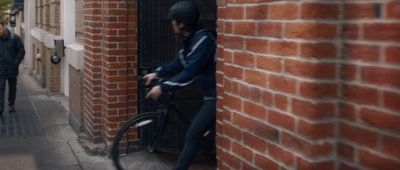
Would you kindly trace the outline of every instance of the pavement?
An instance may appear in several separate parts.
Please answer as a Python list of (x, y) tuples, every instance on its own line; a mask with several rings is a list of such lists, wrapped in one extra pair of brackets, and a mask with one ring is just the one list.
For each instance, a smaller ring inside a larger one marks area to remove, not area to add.
[[(31, 76), (23, 69), (18, 79), (17, 96), (15, 108), (16, 112), (12, 113), (8, 113), (8, 108), (5, 109), (4, 115), (0, 120), (0, 169), (3, 170), (114, 170), (112, 162), (107, 156), (96, 156), (88, 154), (79, 143), (78, 137), (71, 128), (68, 122), (68, 99), (62, 96), (48, 96), (46, 91), (38, 86)], [(149, 154), (145, 152), (140, 152), (127, 155), (124, 159), (129, 165), (130, 169), (147, 170), (154, 169), (158, 170), (171, 169), (174, 161), (176, 161), (176, 155)], [(191, 168), (191, 170), (215, 169), (215, 162), (211, 163), (207, 162), (197, 162)]]

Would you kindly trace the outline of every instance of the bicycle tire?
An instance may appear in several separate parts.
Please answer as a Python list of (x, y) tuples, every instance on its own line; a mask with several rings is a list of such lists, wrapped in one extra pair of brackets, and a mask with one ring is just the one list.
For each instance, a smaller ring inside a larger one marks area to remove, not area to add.
[(135, 128), (136, 128), (151, 124), (159, 119), (163, 118), (165, 116), (160, 112), (149, 112), (145, 113), (142, 113), (128, 120), (120, 129), (115, 137), (113, 141), (111, 152), (111, 155), (113, 163), (117, 170), (124, 170), (126, 169), (121, 162), (120, 155), (121, 157), (120, 150), (120, 143), (124, 136), (130, 129)]

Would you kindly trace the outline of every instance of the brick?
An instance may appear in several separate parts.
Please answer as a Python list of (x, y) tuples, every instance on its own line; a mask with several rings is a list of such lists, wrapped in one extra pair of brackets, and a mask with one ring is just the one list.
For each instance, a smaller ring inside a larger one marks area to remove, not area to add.
[(365, 123), (379, 129), (383, 129), (386, 131), (392, 131), (396, 133), (400, 133), (400, 115), (388, 114), (387, 113), (365, 108), (360, 111), (360, 119)]
[(269, 87), (272, 89), (278, 90), (283, 92), (292, 93), (290, 94), (295, 94), (296, 90), (296, 80), (290, 78), (286, 78), (281, 76), (270, 75), (269, 78), (268, 83), (269, 81)]
[(233, 115), (232, 123), (240, 128), (245, 129), (246, 129), (251, 132), (255, 129), (256, 123), (256, 121), (247, 117), (241, 116), (243, 115), (237, 114), (236, 113), (234, 114)]
[(301, 49), (300, 55), (303, 57), (321, 58), (336, 58), (337, 54), (337, 50), (338, 50), (335, 44), (331, 43), (303, 43), (301, 44), (300, 45), (300, 51)]
[(226, 6), (222, 7), (218, 7), (217, 12), (216, 14), (218, 18), (225, 19), (226, 17), (226, 11), (225, 13), (226, 9)]
[(350, 121), (355, 121), (356, 119), (357, 111), (353, 105), (345, 103), (340, 103), (340, 108), (339, 115), (341, 119), (344, 119)]
[(337, 84), (335, 83), (321, 83), (305, 82), (301, 82), (299, 83), (300, 87), (300, 95), (303, 97), (309, 98), (318, 99), (335, 98), (337, 95)]
[(383, 142), (382, 152), (386, 154), (394, 157), (395, 158), (400, 158), (400, 138), (397, 137), (397, 138), (389, 136), (385, 136), (384, 135), (382, 144)]
[(340, 126), (340, 135), (342, 139), (345, 139), (359, 145), (366, 146), (373, 149), (377, 147), (378, 141), (378, 135), (376, 132), (368, 130), (364, 128), (358, 127), (344, 123), (341, 123)]
[(240, 96), (246, 99), (249, 99), (251, 96), (251, 89), (247, 84), (239, 83), (238, 84), (239, 92)]
[(391, 92), (384, 92), (384, 99), (383, 97), (384, 103), (384, 107), (391, 110), (395, 111), (399, 111), (400, 109), (400, 95), (399, 93)]
[(259, 152), (263, 153), (267, 151), (267, 147), (266, 143), (263, 139), (249, 133), (243, 133), (243, 144)]
[(242, 37), (234, 36), (224, 36), (224, 38), (222, 40), (223, 43), (222, 44), (225, 48), (229, 49), (233, 49), (242, 50), (244, 47), (244, 39)]
[(400, 18), (400, 2), (398, 1), (392, 1), (386, 4), (387, 14), (386, 13), (387, 18), (397, 19)]
[(232, 124), (224, 123), (223, 128), (222, 126), (222, 130), (223, 134), (231, 139), (233, 139), (239, 141), (241, 140), (242, 136), (242, 130), (236, 127), (231, 125)]
[(357, 68), (358, 66), (354, 64), (347, 64), (345, 63), (341, 65), (340, 75), (342, 80), (352, 81), (356, 80), (357, 76)]
[(330, 161), (314, 162), (309, 162), (301, 158), (297, 158), (297, 162), (298, 170), (322, 170), (320, 169), (329, 170), (334, 170), (335, 168), (335, 163), (334, 161)]
[(265, 141), (276, 142), (278, 141), (278, 137), (279, 133), (278, 130), (270, 126), (260, 122), (257, 122), (254, 124), (255, 126), (253, 130), (255, 135), (259, 136), (261, 138)]
[(333, 146), (331, 143), (325, 142), (321, 142), (317, 144), (312, 144), (305, 141), (297, 137), (287, 133), (282, 133), (281, 137), (281, 141), (283, 146), (288, 148), (307, 158), (312, 159), (322, 156), (327, 156), (332, 154), (333, 152)]
[(259, 88), (255, 87), (251, 87), (250, 90), (250, 98), (253, 102), (260, 103), (262, 102), (262, 90)]
[(234, 63), (234, 61), (233, 52), (228, 51), (224, 50), (223, 53), (224, 64), (225, 63)]
[(379, 46), (373, 45), (354, 44), (345, 44), (344, 49), (345, 56), (351, 59), (357, 60), (370, 61), (379, 61), (380, 54), (379, 53)]
[(306, 62), (294, 60), (286, 60), (284, 64), (285, 72), (296, 76), (300, 76), (312, 78), (325, 79), (331, 79), (335, 78), (336, 74), (336, 65), (333, 63), (316, 63)]
[(262, 103), (267, 106), (272, 106), (273, 98), (273, 94), (267, 91), (263, 91), (265, 92), (262, 92)]
[(277, 164), (273, 161), (267, 158), (262, 155), (257, 154), (255, 157), (255, 165), (262, 169), (277, 170), (279, 170), (279, 165)]
[(227, 106), (229, 108), (236, 110), (241, 111), (242, 107), (242, 103), (241, 99), (239, 99), (236, 97), (225, 94), (224, 96), (224, 100), (225, 106)]
[(339, 6), (338, 4), (334, 4), (314, 3), (303, 3), (301, 6), (301, 18), (304, 19), (338, 19), (339, 17)]
[(240, 168), (245, 169), (256, 169), (255, 165), (247, 163), (248, 162), (242, 162), (242, 167)]
[[(228, 165), (223, 163), (223, 159), (222, 158), (218, 158), (217, 156), (217, 165), (220, 170), (230, 170), (231, 169)], [(218, 0), (220, 1), (222, 0)]]
[(286, 96), (278, 94), (277, 93), (274, 97), (275, 101), (275, 107), (281, 110), (286, 111), (287, 111), (288, 107), (288, 98)]
[(233, 142), (232, 147), (232, 152), (236, 154), (239, 157), (247, 161), (252, 162), (253, 158), (253, 152), (249, 149), (243, 146), (239, 143), (235, 142)]
[(283, 149), (282, 146), (277, 146), (273, 144), (269, 144), (268, 147), (268, 152), (270, 156), (282, 163), (288, 166), (292, 166), (294, 163), (294, 155), (290, 152)]
[(400, 166), (400, 162), (398, 159), (396, 162), (396, 160), (384, 158), (380, 156), (365, 150), (360, 150), (358, 155), (360, 164), (362, 164), (372, 169), (381, 169), (394, 170), (399, 168)]
[(233, 34), (233, 30), (234, 26), (233, 28), (233, 22), (227, 21), (225, 21), (223, 27), (224, 25), (224, 33), (231, 34)]
[(380, 17), (379, 16), (379, 14), (377, 17), (376, 12), (376, 8), (379, 8), (379, 5), (375, 3), (349, 3), (344, 5), (344, 12), (345, 18), (350, 19), (370, 18)]
[(284, 128), (290, 131), (294, 131), (294, 118), (290, 116), (276, 111), (270, 110), (268, 113), (268, 122), (273, 125), (283, 128)]
[(335, 105), (332, 103), (313, 103), (306, 101), (292, 98), (292, 112), (297, 115), (302, 117), (307, 118), (314, 120), (327, 119), (332, 118), (334, 117), (335, 109)]
[(272, 127), (261, 122), (250, 119), (246, 117), (242, 116), (238, 114), (233, 115), (233, 119), (232, 123), (244, 129), (246, 129), (262, 139), (270, 141), (276, 141), (278, 136), (278, 131)]
[(227, 109), (223, 109), (223, 111), (221, 115), (223, 116), (222, 119), (224, 120), (231, 121), (232, 119), (232, 112), (228, 111)]
[(236, 23), (235, 21), (233, 25), (234, 29), (234, 34), (238, 35), (253, 36), (255, 35), (256, 31), (256, 26), (255, 22), (243, 22), (237, 21)]
[[(246, 9), (246, 14), (245, 18), (248, 19), (255, 19), (266, 20), (268, 17), (268, 6), (266, 5), (259, 5), (255, 6), (248, 6), (244, 9)], [(236, 12), (235, 10), (234, 12)]]
[(298, 13), (298, 8), (297, 4), (289, 3), (285, 3), (283, 4), (272, 4), (269, 6), (268, 13), (269, 19), (290, 20), (299, 18)]
[(225, 15), (224, 19), (233, 19), (235, 20), (240, 19), (244, 19), (244, 9), (246, 8), (235, 6), (227, 6), (224, 11), (226, 15)]
[(344, 162), (340, 162), (339, 167), (340, 170), (359, 170), (360, 168), (355, 167)]
[(257, 105), (252, 102), (250, 102), (244, 101), (243, 104), (244, 112), (253, 117), (257, 118), (259, 120), (266, 120), (267, 116), (267, 112), (265, 108), (263, 106)]
[(358, 25), (356, 24), (351, 24), (345, 23), (342, 28), (342, 34), (343, 38), (348, 39), (358, 39), (359, 37), (359, 33), (360, 33), (359, 29), (360, 29)]
[(258, 36), (273, 37), (279, 38), (282, 37), (282, 23), (276, 22), (258, 22), (257, 27), (257, 34)]
[(276, 72), (280, 72), (282, 67), (281, 60), (281, 59), (275, 57), (265, 56), (257, 56), (256, 59), (256, 64), (257, 68), (263, 69), (266, 70)]
[(385, 62), (393, 64), (400, 64), (400, 46), (389, 46), (388, 48), (387, 46), (385, 53), (386, 53), (385, 58)]
[(343, 143), (339, 142), (338, 147), (337, 145), (338, 149), (338, 154), (340, 158), (343, 158), (349, 161), (354, 161), (355, 149), (353, 146)]
[(239, 94), (245, 98), (247, 97), (245, 96), (242, 95), (242, 94), (244, 90), (241, 89), (244, 89), (240, 87), (242, 86), (237, 82), (232, 82), (232, 92), (235, 94)]
[(298, 44), (294, 42), (286, 41), (271, 41), (270, 44), (270, 53), (272, 54), (284, 56), (292, 56), (297, 55)]
[(299, 120), (298, 123), (298, 131), (301, 135), (311, 139), (314, 140), (324, 138), (333, 138), (334, 136), (335, 127), (333, 123), (309, 123), (305, 121)]
[(312, 23), (288, 23), (287, 25), (286, 23), (285, 35), (289, 38), (312, 39), (333, 39), (337, 38), (337, 25), (332, 24)]
[(227, 163), (230, 167), (235, 167), (233, 168), (239, 169), (241, 166), (241, 160), (234, 155), (233, 154), (235, 153), (232, 153), (224, 152), (223, 159), (224, 157), (223, 161)]
[(245, 81), (251, 84), (263, 87), (266, 87), (267, 79), (267, 74), (263, 72), (251, 70), (245, 70), (244, 77), (245, 77)]
[(264, 54), (268, 52), (268, 40), (256, 39), (246, 39), (246, 50), (257, 53), (260, 53)]
[(346, 84), (344, 84), (342, 89), (343, 97), (343, 98), (347, 100), (358, 104), (373, 105), (378, 105), (378, 92), (376, 89), (372, 88), (365, 87), (361, 86)]
[(237, 66), (224, 65), (224, 72), (225, 76), (232, 78), (235, 78), (240, 80), (243, 79), (244, 72), (242, 68), (236, 67)]
[(367, 66), (362, 68), (362, 79), (365, 83), (366, 82), (379, 85), (395, 87), (396, 88), (400, 87), (400, 79), (398, 78), (400, 75), (400, 69), (395, 69), (380, 67), (371, 66)]
[(255, 66), (255, 61), (256, 59), (252, 54), (243, 52), (235, 52), (234, 55), (234, 63), (241, 66), (246, 67), (250, 67), (250, 68)]
[[(364, 39), (369, 40), (375, 40), (380, 41), (378, 40), (395, 41), (400, 41), (400, 24), (392, 23), (375, 23), (373, 24), (364, 24), (364, 28), (363, 35)], [(380, 30), (381, 31), (376, 31), (376, 30)]]

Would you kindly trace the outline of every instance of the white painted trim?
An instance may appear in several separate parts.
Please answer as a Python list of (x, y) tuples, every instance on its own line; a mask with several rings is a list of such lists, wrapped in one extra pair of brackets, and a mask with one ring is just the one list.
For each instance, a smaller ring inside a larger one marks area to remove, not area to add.
[(75, 42), (75, 31), (76, 33), (75, 22), (75, 5), (76, 5), (74, 0), (61, 0), (60, 9), (61, 7), (60, 16), (61, 14), (60, 21), (61, 36), (64, 38), (64, 44), (67, 45), (71, 44)]
[(31, 37), (32, 36), (39, 41), (42, 42), (42, 38), (41, 29), (37, 28), (32, 28), (30, 32)]
[(75, 44), (71, 44), (66, 47), (66, 55), (65, 57), (67, 62), (73, 67), (78, 70), (79, 70), (83, 69), (83, 65), (84, 63), (83, 58), (84, 46), (80, 44), (74, 43)]
[(57, 36), (50, 33), (46, 32), (43, 30), (39, 28), (34, 28), (32, 29), (31, 30), (31, 36), (32, 36), (38, 40), (40, 42), (44, 43), (44, 45), (48, 48), (54, 49), (54, 40), (57, 39), (63, 39), (59, 36)]

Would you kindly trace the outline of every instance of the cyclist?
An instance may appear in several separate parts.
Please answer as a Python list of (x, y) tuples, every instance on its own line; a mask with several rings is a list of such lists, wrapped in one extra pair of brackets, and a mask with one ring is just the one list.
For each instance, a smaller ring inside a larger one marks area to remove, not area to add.
[(215, 58), (216, 46), (216, 31), (202, 28), (198, 23), (200, 13), (196, 5), (190, 1), (179, 1), (172, 6), (169, 10), (168, 17), (171, 21), (171, 23), (174, 33), (183, 37), (183, 49), (181, 49), (174, 60), (168, 64), (159, 68), (153, 73), (148, 74), (144, 76), (147, 84), (158, 77), (173, 75), (173, 77), (159, 85), (154, 87), (147, 93), (146, 98), (150, 98), (157, 100), (162, 93), (167, 93), (186, 86), (196, 81), (201, 87), (203, 94), (203, 104), (193, 120), (186, 134), (184, 147), (174, 168), (176, 170), (187, 170), (196, 155), (200, 140), (204, 133), (215, 126), (216, 102), (216, 62)]

